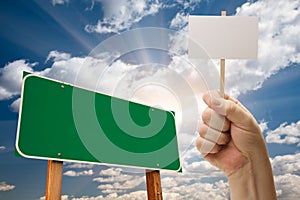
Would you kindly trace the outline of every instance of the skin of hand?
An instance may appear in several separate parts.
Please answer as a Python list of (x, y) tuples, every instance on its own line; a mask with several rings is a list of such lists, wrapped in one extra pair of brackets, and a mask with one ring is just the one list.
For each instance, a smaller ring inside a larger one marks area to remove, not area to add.
[[(258, 199), (271, 200), (276, 199), (276, 194), (271, 166), (265, 142), (259, 126), (250, 112), (237, 100), (225, 94), (223, 99), (217, 91), (204, 93), (203, 100), (208, 106), (202, 114), (202, 123), (199, 128), (199, 136), (196, 142), (196, 146), (203, 155), (205, 159), (225, 173), (228, 179), (230, 190), (231, 199)], [(212, 148), (202, 148), (206, 145)]]

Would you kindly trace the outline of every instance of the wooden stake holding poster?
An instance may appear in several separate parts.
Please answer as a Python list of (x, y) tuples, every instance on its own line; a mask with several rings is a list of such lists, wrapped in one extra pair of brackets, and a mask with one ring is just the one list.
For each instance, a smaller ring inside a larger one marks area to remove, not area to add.
[[(220, 61), (220, 93), (222, 97), (224, 97), (225, 83), (225, 58), (221, 58)], [(226, 11), (222, 11), (221, 14), (221, 16), (226, 16)]]

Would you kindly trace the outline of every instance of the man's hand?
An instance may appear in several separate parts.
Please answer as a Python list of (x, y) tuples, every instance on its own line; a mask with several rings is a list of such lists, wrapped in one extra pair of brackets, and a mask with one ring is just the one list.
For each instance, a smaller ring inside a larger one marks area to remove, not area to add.
[[(255, 199), (276, 199), (276, 195), (274, 185), (272, 171), (265, 142), (260, 129), (256, 121), (249, 111), (237, 100), (227, 95), (222, 98), (218, 92), (208, 92), (203, 95), (203, 100), (209, 107), (203, 112), (202, 117), (203, 124), (199, 128), (199, 137), (197, 138), (196, 145), (198, 149), (209, 162), (223, 171), (228, 176), (232, 199), (244, 199), (241, 195), (247, 195)], [(243, 189), (241, 187), (248, 189), (242, 194)], [(263, 193), (263, 188), (268, 188), (269, 192), (265, 190)], [(251, 191), (251, 195), (247, 194)]]

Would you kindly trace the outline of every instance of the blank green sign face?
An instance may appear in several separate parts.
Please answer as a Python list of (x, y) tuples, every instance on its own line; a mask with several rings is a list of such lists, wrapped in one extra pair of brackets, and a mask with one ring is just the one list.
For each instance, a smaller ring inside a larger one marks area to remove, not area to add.
[(24, 79), (17, 137), (16, 146), (17, 151), (24, 157), (40, 159), (61, 160), (111, 164), (140, 167), (152, 169), (157, 169), (180, 170), (180, 165), (174, 115), (170, 112), (127, 101), (76, 87), (56, 81), (32, 75), (27, 75)]

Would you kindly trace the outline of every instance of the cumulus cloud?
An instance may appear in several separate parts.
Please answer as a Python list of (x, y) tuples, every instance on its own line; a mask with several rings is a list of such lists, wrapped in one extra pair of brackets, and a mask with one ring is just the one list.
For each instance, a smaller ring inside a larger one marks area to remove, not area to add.
[(64, 168), (71, 169), (69, 168), (78, 169), (84, 169), (82, 168), (86, 169), (90, 169), (94, 167), (94, 166), (93, 164), (83, 163), (76, 163), (68, 162), (64, 162)]
[(226, 68), (227, 72), (226, 77), (226, 87), (228, 92), (233, 95), (236, 96), (247, 91), (260, 88), (265, 80), (272, 75), (276, 73), (281, 69), (288, 67), (292, 63), (300, 63), (300, 41), (297, 39), (300, 33), (300, 11), (299, 13), (300, 2), (296, 0), (278, 0), (275, 5), (273, 0), (260, 0), (252, 3), (248, 2), (244, 4), (236, 10), (236, 15), (241, 16), (257, 16), (259, 19), (259, 27), (258, 58), (256, 61), (252, 60), (228, 60)]
[(119, 176), (121, 174), (122, 170), (121, 168), (109, 168), (105, 170), (101, 170), (99, 173), (100, 176), (104, 176), (102, 175), (109, 176)]
[(132, 199), (137, 200), (143, 200), (147, 198), (146, 193), (146, 191), (135, 191), (133, 192), (132, 192), (128, 194), (124, 194), (120, 196), (116, 196), (116, 199), (119, 200), (134, 200)]
[[(188, 26), (186, 25), (182, 25), (182, 28), (181, 28), (172, 35), (171, 36), (172, 44), (171, 42), (170, 48), (170, 52), (174, 53), (178, 55), (186, 56), (187, 52), (188, 44)], [(180, 26), (178, 23), (176, 26)]]
[(77, 198), (70, 198), (73, 200), (107, 200), (105, 199), (110, 200), (110, 199), (119, 200), (143, 200), (147, 198), (146, 193), (146, 191), (135, 191), (127, 194), (125, 194), (118, 196), (118, 194), (114, 193), (110, 194), (106, 196), (105, 197), (101, 195), (97, 196), (90, 197), (86, 196), (81, 197)]
[(273, 168), (273, 173), (275, 176), (279, 176), (287, 174), (292, 174), (299, 175), (300, 173), (300, 153), (297, 153), (293, 155), (289, 155), (277, 156), (271, 159), (271, 163)]
[(115, 194), (115, 197), (118, 197), (120, 195), (126, 194), (129, 190), (134, 190), (140, 186), (145, 183), (145, 179), (143, 175), (137, 174), (132, 174), (124, 172), (122, 169), (118, 168), (107, 168), (109, 169), (101, 170), (99, 173), (100, 177), (94, 178), (93, 181), (96, 182), (100, 183), (98, 187), (97, 187), (102, 193), (107, 194)]
[(7, 191), (12, 190), (16, 187), (14, 185), (10, 185), (5, 182), (0, 182), (0, 191)]
[(259, 126), (262, 132), (266, 131), (268, 128), (268, 123), (264, 120), (263, 120), (259, 122)]
[(55, 51), (51, 51), (48, 55), (46, 61), (46, 62), (52, 59), (54, 60), (52, 61), (56, 61), (69, 60), (71, 57), (71, 55), (67, 53), (61, 52), (54, 50)]
[(277, 156), (273, 158), (270, 159), (272, 165), (276, 190), (277, 195), (278, 199), (298, 199), (296, 198), (300, 196), (300, 188), (299, 184), (300, 178), (299, 173), (300, 175), (300, 153), (296, 153), (296, 154)]
[(300, 121), (299, 121), (295, 123), (287, 124), (286, 122), (282, 124), (277, 128), (274, 130), (268, 130), (266, 133), (266, 141), (269, 143), (286, 144), (288, 145), (295, 144), (298, 146), (300, 146)]
[(70, 3), (69, 2), (69, 0), (52, 0), (52, 4), (53, 6), (58, 5), (62, 5)]
[(285, 175), (275, 176), (275, 179), (276, 191), (278, 199), (294, 200), (295, 199), (299, 198), (300, 194), (300, 185), (298, 184), (300, 181), (300, 176), (291, 174), (287, 174)]
[(176, 14), (176, 15), (171, 21), (169, 26), (171, 30), (176, 30), (171, 36), (171, 40), (170, 51), (175, 53), (178, 55), (183, 55), (183, 56), (187, 54), (188, 44), (188, 14), (184, 12), (180, 12)]
[(28, 61), (24, 60), (17, 60), (7, 64), (2, 68), (0, 68), (0, 100), (6, 100), (14, 97), (15, 96), (19, 95), (21, 90), (22, 78), (23, 71), (33, 72), (33, 67), (38, 64), (36, 63), (29, 63)]
[(188, 171), (196, 172), (201, 173), (202, 173), (203, 178), (205, 175), (210, 177), (217, 176), (222, 176), (223, 174), (220, 170), (213, 166), (209, 163), (206, 161), (202, 160), (202, 161), (193, 162), (189, 163), (186, 167)]
[(139, 1), (133, 0), (100, 0), (103, 6), (103, 11), (105, 16), (101, 21), (100, 19), (96, 25), (88, 25), (84, 28), (87, 32), (108, 33), (117, 33), (121, 31), (125, 30), (129, 28), (134, 24), (138, 22), (146, 16), (152, 15), (158, 12), (162, 5), (162, 4), (157, 1), (147, 0), (137, 0)]
[[(228, 183), (221, 180), (215, 182), (209, 183), (201, 182), (194, 179), (195, 182), (174, 185), (168, 188), (164, 189), (165, 195), (168, 196), (172, 197), (172, 199), (217, 199), (221, 200), (225, 199), (229, 199), (229, 190)], [(178, 179), (170, 178), (166, 181), (173, 181), (176, 183), (180, 182)], [(164, 180), (163, 178), (162, 182), (163, 186), (166, 180)]]
[(194, 10), (197, 5), (199, 5), (199, 3), (203, 0), (191, 0), (187, 1), (183, 0), (177, 0), (177, 2), (180, 6), (180, 4), (183, 5), (183, 9), (185, 9)]
[[(104, 18), (100, 20), (94, 25), (90, 24), (85, 27), (86, 32), (109, 33), (117, 33), (130, 28), (135, 24), (142, 20), (145, 17), (153, 15), (158, 12), (162, 9), (175, 7), (179, 7), (186, 11), (190, 11), (194, 10), (197, 5), (201, 2), (201, 0), (197, 0), (183, 1), (179, 0), (176, 2), (169, 1), (163, 2), (156, 0), (100, 0), (95, 0), (102, 3), (103, 8)], [(181, 23), (185, 21), (183, 18), (187, 18), (187, 14), (181, 12), (172, 20), (171, 25), (174, 28), (178, 28), (183, 27)], [(91, 8), (92, 10), (94, 6), (94, 0)]]
[(178, 12), (180, 13), (177, 13), (175, 17), (171, 20), (170, 24), (170, 28), (177, 29), (181, 28), (187, 25), (188, 23), (188, 16), (187, 14), (183, 12)]
[(65, 172), (63, 175), (72, 177), (85, 176), (90, 176), (94, 174), (93, 170), (90, 169), (90, 170), (79, 171), (79, 172), (71, 170)]
[(9, 106), (12, 112), (19, 112), (21, 98), (17, 98), (14, 102), (13, 100), (13, 103)]

